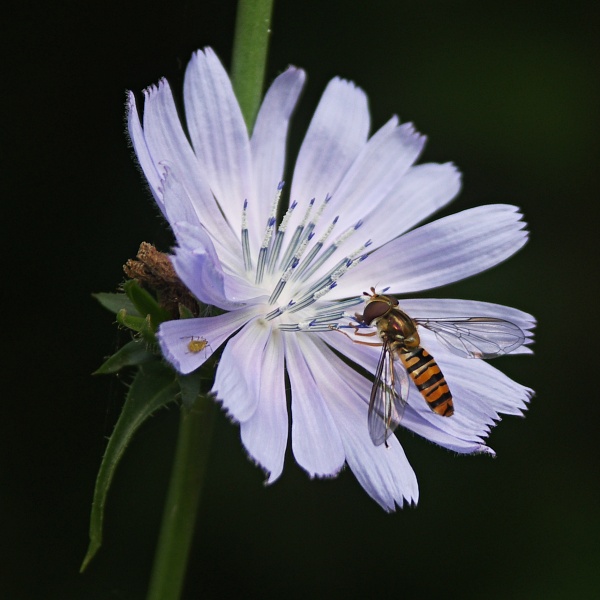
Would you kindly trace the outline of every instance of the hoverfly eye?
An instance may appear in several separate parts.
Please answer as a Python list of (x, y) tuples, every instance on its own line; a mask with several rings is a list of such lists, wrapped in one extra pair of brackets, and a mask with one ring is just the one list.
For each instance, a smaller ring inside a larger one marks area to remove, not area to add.
[(370, 325), (374, 320), (382, 317), (390, 311), (391, 307), (390, 303), (384, 301), (376, 300), (368, 303), (363, 313), (362, 317), (362, 321), (368, 325)]

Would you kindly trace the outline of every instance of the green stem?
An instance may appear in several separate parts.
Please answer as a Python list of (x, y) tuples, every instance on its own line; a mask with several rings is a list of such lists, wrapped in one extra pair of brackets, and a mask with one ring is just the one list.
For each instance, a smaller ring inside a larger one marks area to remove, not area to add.
[[(212, 399), (201, 396), (191, 410), (181, 409), (180, 429), (175, 458), (148, 592), (147, 600), (178, 600), (182, 592), (190, 548), (193, 538), (195, 523), (210, 443), (215, 405)], [(273, 0), (239, 0), (232, 60), (232, 83), (248, 128), (251, 133), (260, 106), (265, 75)]]
[(179, 600), (183, 586), (190, 548), (193, 538), (197, 513), (210, 445), (216, 405), (213, 399), (201, 395), (191, 409), (181, 408), (179, 435), (170, 483), (148, 592), (147, 600)]
[(274, 0), (239, 0), (233, 51), (231, 77), (234, 90), (242, 111), (248, 130), (252, 131), (261, 101), (265, 76), (267, 55), (270, 33), (270, 26)]

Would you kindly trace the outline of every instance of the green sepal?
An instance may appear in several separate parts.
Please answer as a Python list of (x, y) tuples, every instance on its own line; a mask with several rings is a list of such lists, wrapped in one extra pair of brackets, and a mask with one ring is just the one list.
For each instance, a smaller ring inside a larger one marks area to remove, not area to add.
[(103, 292), (92, 294), (92, 296), (105, 308), (115, 314), (124, 309), (129, 314), (133, 316), (141, 316), (135, 307), (135, 306), (125, 293), (108, 293)]
[(181, 391), (181, 398), (183, 407), (188, 410), (192, 409), (202, 391), (202, 382), (204, 378), (201, 374), (201, 370), (197, 368), (197, 370), (185, 375), (181, 374), (177, 375), (178, 380)]
[(189, 308), (182, 304), (178, 304), (179, 311), (179, 315), (181, 319), (195, 318), (195, 316)]
[(148, 317), (137, 316), (129, 314), (125, 309), (121, 309), (116, 316), (117, 322), (121, 325), (139, 333), (151, 326), (149, 323)]
[(117, 315), (117, 322), (121, 325), (141, 334), (141, 336), (145, 339), (148, 344), (156, 344), (156, 339), (150, 315), (143, 317), (130, 316), (125, 310), (121, 310)]
[(135, 280), (129, 280), (123, 284), (123, 288), (127, 296), (141, 315), (150, 315), (152, 328), (155, 333), (160, 323), (172, 319), (168, 312), (160, 306), (156, 299), (148, 292), (141, 287)]
[(97, 476), (90, 519), (90, 528), (89, 532), (90, 542), (80, 570), (84, 571), (101, 546), (104, 512), (107, 494), (117, 467), (134, 434), (146, 419), (160, 408), (175, 400), (179, 389), (175, 372), (159, 360), (145, 365), (141, 365), (129, 389), (124, 406), (109, 441)]
[(125, 367), (130, 366), (141, 365), (156, 359), (156, 355), (149, 351), (148, 346), (143, 340), (136, 339), (129, 342), (122, 347), (114, 354), (109, 357), (93, 374), (110, 374), (115, 373)]

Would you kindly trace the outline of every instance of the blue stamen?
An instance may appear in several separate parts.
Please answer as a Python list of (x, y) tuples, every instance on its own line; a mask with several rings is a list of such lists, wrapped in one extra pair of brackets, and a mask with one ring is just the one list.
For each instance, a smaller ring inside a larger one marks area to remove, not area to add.
[(269, 273), (273, 273), (280, 254), (282, 244), (289, 219), (297, 205), (297, 201), (293, 201), (283, 218), (281, 223), (275, 236), (275, 239), (269, 255), (267, 269)]
[(335, 252), (340, 246), (344, 242), (362, 225), (362, 221), (359, 220), (356, 224), (345, 231), (335, 240), (333, 244), (328, 247), (322, 255), (318, 258), (314, 264), (303, 273), (305, 279), (310, 278)]
[(333, 230), (338, 221), (339, 217), (340, 216), (336, 216), (333, 220), (324, 234), (311, 250), (306, 258), (305, 258), (301, 267), (295, 274), (295, 278), (298, 278), (306, 272), (311, 263), (323, 247), (324, 243), (329, 236)]
[(303, 219), (300, 225), (296, 229), (281, 262), (279, 266), (280, 270), (285, 270), (287, 269), (292, 258), (301, 242), (301, 237), (310, 214), (315, 202), (315, 198), (312, 198), (310, 201)]
[(282, 275), (271, 295), (268, 301), (269, 304), (272, 304), (276, 302), (283, 290), (299, 261), (295, 259), (290, 266)]
[(248, 271), (252, 270), (252, 262), (250, 250), (249, 236), (247, 224), (247, 210), (248, 202), (246, 198), (243, 205), (242, 222), (241, 238), (243, 254), (244, 266), (245, 270)]
[(259, 253), (255, 282), (257, 284), (262, 283), (270, 243), (276, 220), (273, 216), (269, 218), (265, 234)]

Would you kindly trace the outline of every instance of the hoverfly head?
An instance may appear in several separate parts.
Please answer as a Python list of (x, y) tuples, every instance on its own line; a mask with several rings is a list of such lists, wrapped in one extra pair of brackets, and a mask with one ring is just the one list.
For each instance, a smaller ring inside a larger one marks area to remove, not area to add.
[(370, 325), (377, 319), (387, 316), (394, 307), (398, 305), (398, 300), (392, 297), (376, 294), (374, 289), (371, 288), (374, 293), (370, 296), (364, 311), (362, 315), (356, 315), (356, 318), (363, 324)]

